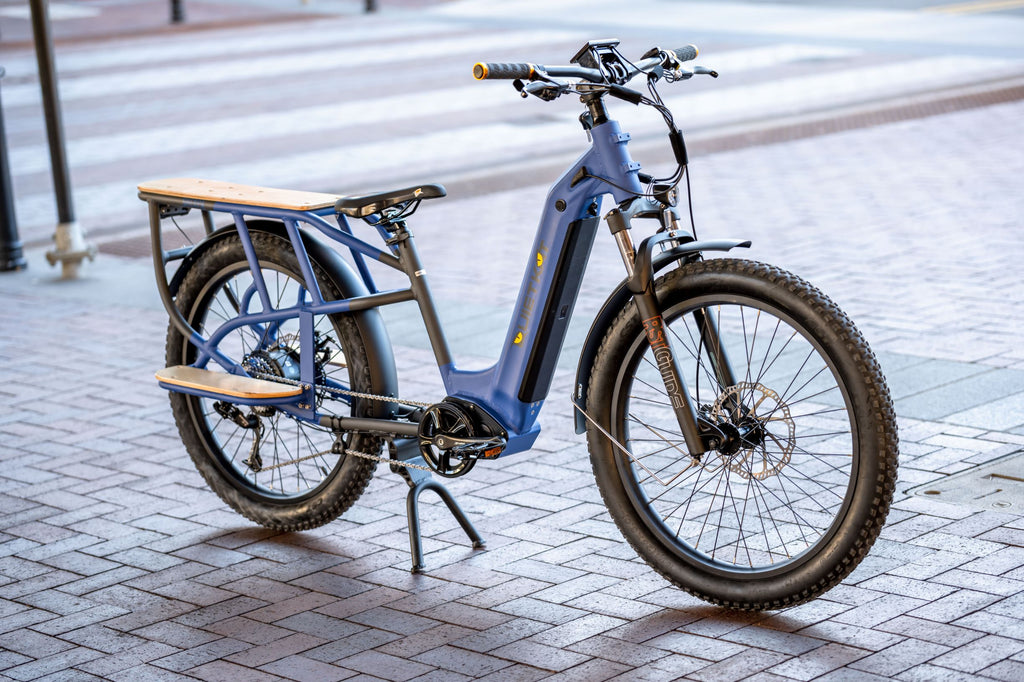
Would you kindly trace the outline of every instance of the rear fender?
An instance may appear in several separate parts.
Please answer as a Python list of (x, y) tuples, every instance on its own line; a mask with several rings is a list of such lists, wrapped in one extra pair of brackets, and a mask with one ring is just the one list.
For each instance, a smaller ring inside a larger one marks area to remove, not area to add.
[[(398, 393), (397, 373), (391, 342), (382, 318), (377, 308), (349, 313), (354, 318), (364, 343), (370, 369), (372, 386), (376, 394), (397, 397)], [(303, 229), (298, 228), (309, 258), (321, 266), (343, 297), (348, 298), (369, 294), (366, 286), (353, 268), (338, 253)], [(170, 282), (170, 294), (175, 297), (183, 279), (200, 256), (219, 242), (238, 232), (233, 224), (216, 230), (193, 248), (185, 257)], [(271, 220), (247, 220), (246, 225), (251, 232), (269, 233), (288, 240), (287, 230), (282, 222)], [(374, 414), (379, 417), (391, 416), (392, 408), (388, 413)]]

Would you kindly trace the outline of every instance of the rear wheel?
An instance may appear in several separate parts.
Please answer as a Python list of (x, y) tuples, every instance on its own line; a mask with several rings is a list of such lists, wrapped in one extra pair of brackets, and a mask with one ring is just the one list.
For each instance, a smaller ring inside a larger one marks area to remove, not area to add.
[[(895, 488), (897, 448), (896, 423), (888, 391), (876, 361), (863, 338), (837, 306), (806, 282), (774, 267), (746, 261), (724, 259), (688, 264), (658, 279), (656, 288), (668, 334), (692, 397), (702, 416), (718, 425), (724, 436), (715, 449), (691, 459), (635, 307), (631, 303), (609, 327), (590, 378), (588, 414), (630, 452), (626, 454), (593, 425), (588, 426), (588, 440), (598, 485), (616, 523), (639, 554), (670, 581), (710, 602), (746, 609), (776, 608), (812, 599), (838, 583), (861, 561), (881, 530)], [(731, 373), (722, 370), (716, 358), (727, 358)]]
[[(369, 436), (348, 434), (338, 448), (333, 433), (320, 425), (300, 420), (273, 406), (245, 406), (172, 392), (169, 396), (179, 432), (193, 462), (211, 488), (231, 507), (254, 522), (279, 530), (302, 530), (325, 524), (343, 513), (360, 496), (374, 473), (375, 461), (336, 453), (345, 448), (376, 454), (380, 444)], [(231, 235), (214, 244), (193, 263), (180, 288), (175, 302), (193, 328), (206, 338), (228, 320), (263, 310), (239, 236)], [(255, 377), (286, 382), (297, 380), (301, 359), (297, 317), (272, 324), (242, 326), (228, 333), (217, 347)], [(330, 382), (361, 393), (373, 393), (363, 339), (351, 314), (316, 317), (315, 322), (317, 386)], [(273, 308), (286, 308), (309, 298), (290, 241), (270, 233), (252, 231), (252, 239)], [(366, 416), (380, 407), (320, 389), (317, 398), (332, 413)], [(195, 350), (172, 324), (167, 337), (167, 365), (189, 364), (195, 360)], [(341, 296), (322, 267), (312, 264), (325, 299)]]

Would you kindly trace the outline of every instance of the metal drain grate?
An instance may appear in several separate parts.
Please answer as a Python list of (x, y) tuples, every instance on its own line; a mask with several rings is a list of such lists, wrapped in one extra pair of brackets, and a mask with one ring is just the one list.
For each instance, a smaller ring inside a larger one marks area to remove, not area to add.
[(1024, 451), (1017, 451), (994, 461), (910, 490), (911, 494), (983, 510), (999, 511), (1024, 515)]

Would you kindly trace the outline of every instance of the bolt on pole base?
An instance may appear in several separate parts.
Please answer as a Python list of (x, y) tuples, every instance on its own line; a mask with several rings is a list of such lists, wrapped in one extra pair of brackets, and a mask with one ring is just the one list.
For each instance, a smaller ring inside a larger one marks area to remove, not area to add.
[(45, 256), (51, 267), (59, 261), (62, 265), (62, 279), (77, 279), (81, 262), (86, 259), (93, 260), (97, 252), (95, 245), (86, 243), (80, 227), (77, 221), (57, 224), (54, 238), (56, 249), (46, 252)]

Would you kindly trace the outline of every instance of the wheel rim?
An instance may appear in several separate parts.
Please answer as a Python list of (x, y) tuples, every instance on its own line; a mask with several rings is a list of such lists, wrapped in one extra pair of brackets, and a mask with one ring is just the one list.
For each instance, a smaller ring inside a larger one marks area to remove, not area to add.
[[(273, 407), (231, 406), (250, 422), (256, 417), (258, 428), (245, 428), (223, 413), (231, 411), (214, 400), (194, 397), (189, 399), (192, 414), (217, 465), (242, 485), (241, 489), (254, 496), (291, 504), (317, 494), (340, 470), (343, 457), (331, 452), (336, 437), (329, 429), (296, 419)], [(221, 351), (244, 366), (248, 372), (270, 380), (275, 378), (296, 379), (301, 358), (298, 352), (298, 319), (289, 319), (273, 325), (240, 327), (228, 333), (217, 346)], [(251, 313), (263, 312), (248, 265), (241, 263), (224, 269), (209, 281), (196, 300), (189, 320), (200, 334), (207, 337), (224, 323), (238, 317), (240, 311)], [(350, 376), (339, 339), (340, 333), (327, 315), (314, 318), (314, 328), (320, 347), (316, 361), (318, 386), (328, 380), (349, 387)], [(310, 298), (299, 278), (277, 264), (262, 262), (262, 271), (273, 309), (288, 307)], [(253, 443), (258, 442), (259, 464), (258, 471), (253, 466)], [(321, 389), (318, 393), (318, 403), (334, 398)]]
[[(626, 388), (613, 398), (615, 434), (632, 454), (632, 459), (618, 451), (618, 467), (632, 503), (647, 528), (674, 554), (709, 571), (735, 578), (787, 571), (811, 557), (832, 538), (850, 506), (857, 475), (857, 438), (851, 401), (835, 367), (818, 341), (790, 316), (762, 302), (738, 296), (717, 295), (691, 299), (665, 313), (674, 351), (692, 396), (704, 416), (719, 421), (727, 441), (695, 462), (689, 456), (649, 347), (640, 337), (630, 350), (618, 386)], [(693, 312), (703, 310), (718, 326), (724, 350), (734, 371), (734, 383), (728, 386), (718, 379)]]

